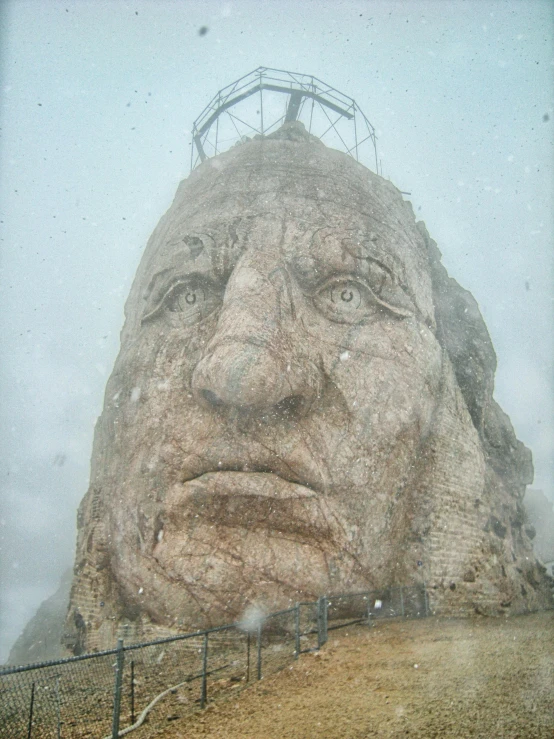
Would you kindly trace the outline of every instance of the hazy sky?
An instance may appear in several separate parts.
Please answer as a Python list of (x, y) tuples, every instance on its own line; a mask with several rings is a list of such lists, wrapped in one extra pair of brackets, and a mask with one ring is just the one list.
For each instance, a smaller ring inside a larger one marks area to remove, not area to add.
[(312, 74), (354, 98), (377, 129), (383, 174), (405, 192), (441, 249), (447, 270), (478, 300), (499, 357), (495, 396), (511, 418), (519, 437), (534, 451), (536, 474), (534, 486), (554, 494), (553, 355), (553, 258), (554, 4), (550, 0), (365, 2), (136, 0), (132, 2), (92, 0), (6, 0), (0, 5), (1, 89), (0, 207), (1, 217), (2, 362), (0, 373), (1, 584), (0, 661), (40, 602), (56, 588), (58, 578), (73, 560), (76, 508), (87, 488), (93, 426), (101, 410), (104, 387), (117, 352), (125, 298), (148, 237), (189, 170), (191, 124), (218, 89), (261, 65)]

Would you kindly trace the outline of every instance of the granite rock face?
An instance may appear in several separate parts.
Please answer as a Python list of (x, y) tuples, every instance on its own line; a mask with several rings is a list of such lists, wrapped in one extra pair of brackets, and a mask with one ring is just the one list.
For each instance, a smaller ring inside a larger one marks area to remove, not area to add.
[(58, 659), (66, 656), (62, 645), (64, 633), (64, 622), (67, 611), (71, 584), (73, 577), (71, 568), (64, 573), (56, 592), (44, 601), (39, 607), (11, 648), (6, 665), (20, 665)]
[(397, 189), (341, 152), (328, 149), (296, 123), (284, 126), (276, 135), (250, 141), (204, 163), (181, 184), (174, 201), (149, 240), (127, 303), (120, 353), (107, 386), (104, 409), (96, 427), (90, 488), (79, 510), (77, 555), (66, 634), (74, 652), (112, 646), (117, 636), (135, 640), (233, 621), (251, 604), (271, 611), (320, 594), (427, 581), (435, 611), (452, 614), (521, 612), (551, 604), (550, 582), (536, 561), (524, 523), (522, 497), (532, 477), (531, 456), (492, 397), (496, 358), (475, 299), (445, 273), (438, 249)]
[(554, 566), (554, 506), (552, 501), (540, 490), (527, 489), (524, 500), (527, 517), (526, 527), (529, 535), (533, 541), (534, 550), (538, 558), (545, 564), (549, 564), (552, 570)]

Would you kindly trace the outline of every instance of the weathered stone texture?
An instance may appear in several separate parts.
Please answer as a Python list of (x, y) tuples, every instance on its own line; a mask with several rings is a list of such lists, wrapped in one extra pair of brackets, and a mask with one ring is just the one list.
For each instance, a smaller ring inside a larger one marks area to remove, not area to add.
[(554, 503), (540, 490), (527, 489), (524, 500), (525, 512), (524, 526), (528, 536), (532, 538), (535, 552), (543, 563), (554, 564)]
[(550, 582), (536, 563), (522, 517), (522, 494), (532, 475), (531, 457), (492, 398), (496, 357), (477, 304), (442, 268), (439, 251), (396, 188), (342, 153), (328, 149), (293, 123), (271, 137), (254, 140), (204, 163), (181, 184), (173, 204), (150, 238), (128, 300), (119, 356), (107, 387), (104, 409), (96, 429), (90, 488), (80, 508), (76, 567), (67, 627), (76, 651), (111, 646), (118, 634), (132, 640), (232, 621), (252, 602), (270, 610), (324, 593), (427, 581), (435, 611), (453, 614), (518, 612), (551, 604)]
[(56, 591), (40, 605), (35, 614), (25, 627), (11, 649), (6, 664), (12, 666), (57, 659), (66, 655), (62, 645), (64, 624), (68, 606), (70, 588), (72, 580), (72, 572), (70, 568), (64, 574)]

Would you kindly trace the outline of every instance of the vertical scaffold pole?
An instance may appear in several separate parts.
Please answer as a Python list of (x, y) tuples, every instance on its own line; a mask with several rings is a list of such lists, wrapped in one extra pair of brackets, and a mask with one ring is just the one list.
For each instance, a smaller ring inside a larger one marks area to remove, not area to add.
[(260, 87), (260, 124), (261, 134), (263, 137), (264, 133), (264, 128), (263, 105), (263, 91), (261, 86), (262, 84), (262, 74), (261, 72), (259, 77)]

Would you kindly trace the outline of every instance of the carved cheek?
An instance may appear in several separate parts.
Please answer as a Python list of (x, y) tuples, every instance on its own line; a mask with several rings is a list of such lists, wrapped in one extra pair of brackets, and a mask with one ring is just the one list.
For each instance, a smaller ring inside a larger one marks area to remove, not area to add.
[(329, 376), (343, 396), (351, 415), (365, 418), (363, 426), (368, 428), (378, 420), (385, 421), (392, 428), (408, 425), (416, 421), (420, 424), (426, 424), (435, 406), (441, 373), (441, 349), (436, 340), (426, 328), (426, 335), (422, 335), (420, 324), (412, 322), (378, 323), (363, 328), (350, 334), (350, 343), (344, 342), (335, 356)]

